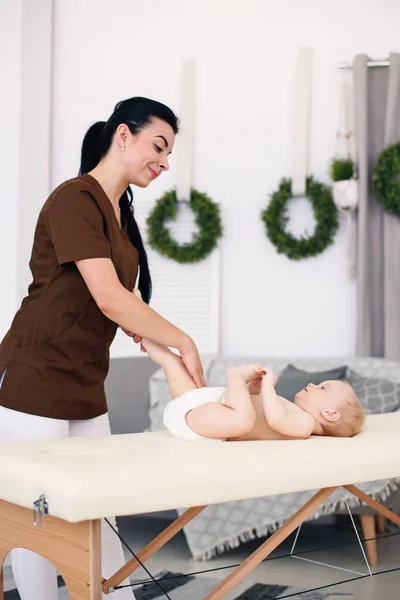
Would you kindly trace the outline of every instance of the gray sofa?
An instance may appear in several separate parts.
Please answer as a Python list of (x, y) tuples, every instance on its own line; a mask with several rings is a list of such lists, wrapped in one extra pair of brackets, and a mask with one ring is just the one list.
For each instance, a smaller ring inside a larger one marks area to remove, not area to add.
[(149, 383), (151, 375), (160, 368), (147, 357), (141, 357), (112, 359), (108, 376), (105, 383), (112, 434), (122, 434), (142, 432), (148, 429), (150, 425), (149, 414)]
[[(163, 408), (170, 399), (164, 373), (145, 356), (136, 358), (115, 359), (111, 361), (110, 371), (106, 384), (112, 432), (120, 434), (159, 429), (163, 428), (162, 421)], [(359, 357), (325, 358), (232, 357), (214, 356), (203, 356), (202, 360), (208, 385), (225, 385), (225, 375), (228, 368), (236, 364), (255, 363), (271, 366), (278, 374), (290, 363), (307, 371), (320, 371), (346, 365), (361, 375), (368, 377), (376, 377), (400, 384), (400, 364), (383, 359)], [(236, 528), (233, 535), (227, 533), (214, 542), (205, 550), (188, 526), (185, 531), (189, 546), (195, 558), (209, 558), (219, 550), (227, 549), (247, 539), (273, 531), (276, 523), (265, 521), (262, 526), (257, 527), (249, 518), (249, 506), (243, 502), (236, 503), (237, 513), (241, 510), (246, 514), (246, 521), (240, 529)], [(353, 514), (360, 514), (364, 537), (370, 538), (375, 536), (376, 526), (380, 531), (384, 526), (381, 520), (377, 520), (369, 508), (355, 505), (352, 509)], [(370, 493), (379, 490), (378, 499), (384, 498), (387, 506), (398, 513), (400, 509), (400, 495), (395, 482), (385, 482), (385, 488), (371, 488)], [(208, 507), (204, 513), (203, 528), (213, 529), (213, 507)], [(375, 541), (366, 544), (371, 564), (377, 564), (377, 550)], [(327, 510), (325, 514), (344, 515), (343, 503), (338, 502), (332, 510)], [(154, 516), (171, 517), (176, 516), (176, 512), (169, 511)], [(381, 412), (386, 410), (384, 406), (377, 407), (371, 412)], [(223, 525), (229, 531), (229, 522)], [(259, 505), (258, 510), (263, 509), (265, 505)]]

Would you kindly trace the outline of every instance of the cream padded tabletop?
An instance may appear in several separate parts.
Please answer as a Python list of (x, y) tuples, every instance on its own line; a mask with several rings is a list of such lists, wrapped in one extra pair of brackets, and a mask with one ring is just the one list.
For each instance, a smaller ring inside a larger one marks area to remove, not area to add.
[(368, 417), (364, 431), (353, 439), (313, 437), (308, 440), (222, 443), (210, 443), (176, 440), (165, 431), (95, 438), (74, 438), (0, 443), (0, 499), (30, 508), (40, 495), (45, 495), (48, 501), (50, 514), (72, 522), (109, 516), (122, 515), (193, 506), (348, 484), (352, 484), (400, 476), (400, 412)]

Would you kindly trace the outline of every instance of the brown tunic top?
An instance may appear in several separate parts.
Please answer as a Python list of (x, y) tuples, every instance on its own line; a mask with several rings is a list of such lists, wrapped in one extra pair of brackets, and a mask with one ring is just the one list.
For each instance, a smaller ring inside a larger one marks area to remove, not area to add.
[(106, 317), (96, 305), (74, 261), (101, 257), (111, 259), (123, 286), (132, 292), (136, 281), (138, 266), (138, 252), (131, 243), (125, 226), (121, 230), (110, 201), (99, 183), (89, 174), (65, 182), (52, 193), (41, 210), (36, 227), (30, 264), (33, 280), (8, 332), (0, 345), (0, 374), (7, 368), (0, 392), (0, 405), (18, 411), (46, 417), (70, 420), (93, 418), (107, 412), (104, 383), (109, 367), (109, 348), (118, 326)]

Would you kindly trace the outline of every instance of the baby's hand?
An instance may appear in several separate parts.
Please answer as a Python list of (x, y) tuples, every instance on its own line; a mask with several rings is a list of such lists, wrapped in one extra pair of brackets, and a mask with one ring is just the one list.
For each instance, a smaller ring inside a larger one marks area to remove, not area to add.
[(260, 377), (264, 376), (266, 372), (264, 368), (258, 365), (250, 364), (252, 365), (246, 365), (229, 368), (227, 372), (228, 377), (233, 376), (238, 376), (244, 379), (245, 382), (248, 383), (255, 380)]
[(263, 378), (263, 383), (275, 386), (278, 380), (278, 378), (275, 372), (271, 369), (267, 367), (265, 367), (265, 371), (266, 373), (264, 377)]

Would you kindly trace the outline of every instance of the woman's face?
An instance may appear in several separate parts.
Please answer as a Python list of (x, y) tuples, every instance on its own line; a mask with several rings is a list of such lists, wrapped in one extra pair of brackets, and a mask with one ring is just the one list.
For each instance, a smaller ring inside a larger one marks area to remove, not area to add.
[[(140, 187), (146, 187), (157, 177), (164, 171), (169, 170), (169, 162), (168, 158), (173, 148), (175, 135), (170, 125), (160, 119), (154, 118), (146, 127), (133, 136), (128, 127), (124, 124), (120, 125), (117, 131), (117, 139), (120, 146), (120, 156), (128, 182)], [(125, 150), (121, 150), (124, 144)]]

